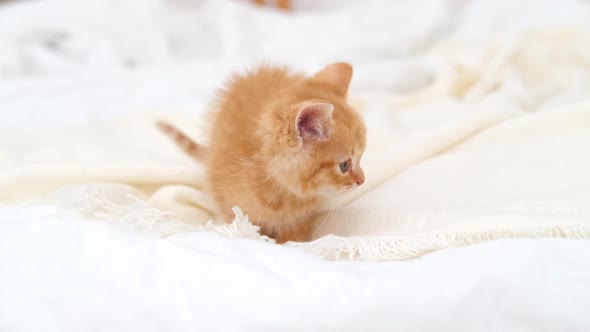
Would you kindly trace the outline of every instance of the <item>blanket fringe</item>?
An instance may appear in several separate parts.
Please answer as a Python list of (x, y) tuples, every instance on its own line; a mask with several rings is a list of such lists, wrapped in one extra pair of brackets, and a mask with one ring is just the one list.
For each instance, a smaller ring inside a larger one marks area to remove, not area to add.
[(86, 185), (74, 185), (64, 187), (57, 191), (53, 198), (59, 207), (83, 217), (92, 219), (119, 223), (138, 231), (154, 234), (161, 237), (165, 237), (182, 232), (213, 231), (231, 237), (248, 238), (268, 242), (275, 241), (259, 233), (259, 227), (250, 223), (248, 217), (237, 206), (232, 209), (235, 215), (234, 221), (228, 224), (219, 224), (211, 220), (203, 224), (188, 224), (183, 222), (173, 213), (163, 211), (152, 206), (147, 202), (141, 193), (129, 186), (118, 184), (90, 184)]
[(86, 218), (105, 221), (117, 222), (138, 231), (164, 236), (180, 232), (193, 231), (197, 226), (183, 223), (176, 219), (173, 213), (165, 212), (150, 206), (142, 197), (141, 193), (128, 186), (116, 184), (95, 184), (91, 185), (74, 185), (62, 187), (51, 199), (60, 207)]
[(503, 230), (468, 232), (454, 232), (425, 234), (402, 238), (394, 237), (376, 237), (372, 238), (350, 237), (342, 237), (334, 235), (328, 235), (315, 241), (306, 243), (300, 243), (288, 242), (287, 246), (299, 248), (328, 260), (386, 261), (391, 260), (405, 260), (419, 257), (434, 251), (442, 249), (461, 247), (493, 240), (523, 238), (557, 238), (580, 239), (590, 239), (590, 225), (562, 225), (558, 226), (530, 227), (519, 230)]
[[(193, 232), (212, 231), (229, 237), (244, 238), (273, 243), (273, 239), (260, 234), (258, 226), (252, 224), (247, 216), (237, 206), (232, 209), (236, 217), (231, 223), (219, 224), (211, 220), (201, 225), (187, 224), (182, 222), (172, 213), (162, 211), (149, 205), (139, 192), (135, 192), (132, 187), (118, 184), (94, 184), (63, 187), (57, 194), (58, 205), (83, 217), (123, 224), (135, 230), (164, 237), (183, 232)], [(459, 247), (491, 240), (514, 238), (557, 238), (590, 239), (590, 225), (573, 224), (568, 225), (524, 227), (514, 230), (492, 230), (463, 232), (425, 233), (403, 238), (391, 236), (383, 237), (344, 237), (333, 235), (328, 235), (311, 242), (287, 242), (285, 246), (297, 248), (329, 260), (388, 261), (386, 260), (404, 260), (418, 257), (440, 249)]]

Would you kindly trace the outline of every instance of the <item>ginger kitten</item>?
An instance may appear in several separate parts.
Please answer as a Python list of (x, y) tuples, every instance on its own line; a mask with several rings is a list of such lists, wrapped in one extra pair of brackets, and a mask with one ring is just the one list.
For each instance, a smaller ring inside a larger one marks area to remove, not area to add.
[(189, 154), (206, 163), (211, 194), (228, 222), (233, 219), (232, 207), (238, 205), (255, 225), (260, 225), (262, 233), (273, 238), (279, 243), (290, 241), (307, 241), (311, 239), (310, 221), (324, 200), (361, 185), (365, 178), (360, 163), (366, 145), (366, 130), (362, 117), (346, 103), (347, 90), (352, 76), (352, 67), (345, 63), (336, 63), (327, 66), (311, 77), (298, 73), (292, 73), (287, 68), (264, 66), (244, 75), (236, 75), (221, 94), (213, 119), (210, 146), (206, 148), (194, 142), (173, 126), (164, 122), (159, 122), (157, 126)]

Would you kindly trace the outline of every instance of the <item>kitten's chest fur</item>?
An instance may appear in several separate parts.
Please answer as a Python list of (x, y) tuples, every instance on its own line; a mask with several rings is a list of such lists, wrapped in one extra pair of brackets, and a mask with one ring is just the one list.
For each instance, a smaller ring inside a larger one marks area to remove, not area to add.
[[(318, 207), (320, 200), (316, 197), (300, 197), (290, 192), (271, 180), (266, 180), (262, 177), (251, 183), (250, 182), (252, 195), (251, 198), (253, 205), (256, 205), (262, 215), (263, 213), (269, 221), (275, 220), (286, 220), (290, 222), (297, 222), (309, 218)], [(257, 185), (264, 183), (264, 185), (259, 186)]]

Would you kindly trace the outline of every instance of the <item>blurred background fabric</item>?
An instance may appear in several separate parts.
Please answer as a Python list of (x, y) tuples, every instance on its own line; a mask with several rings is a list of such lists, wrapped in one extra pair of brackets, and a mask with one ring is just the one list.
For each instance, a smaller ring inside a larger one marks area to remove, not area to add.
[[(589, 242), (590, 232), (589, 172), (590, 152), (590, 0), (376, 0), (364, 1), (294, 0), (283, 10), (277, 1), (219, 0), (0, 0), (0, 331), (82, 331), (104, 329), (124, 331), (273, 330), (502, 331), (586, 331), (590, 325), (590, 279)], [(232, 224), (209, 224), (211, 208), (202, 187), (203, 171), (153, 128), (154, 117), (164, 117), (194, 135), (214, 94), (228, 75), (264, 63), (284, 64), (310, 73), (333, 61), (348, 61), (355, 67), (349, 100), (362, 114), (368, 126), (368, 148), (362, 162), (368, 178), (364, 186), (316, 218), (316, 241), (278, 246), (260, 235), (240, 212)]]
[(44, 77), (55, 75), (107, 74), (122, 68), (137, 69), (200, 62), (236, 67), (266, 61), (290, 63), (297, 67), (316, 68), (328, 62), (345, 59), (358, 66), (401, 61), (424, 53), (438, 41), (449, 38), (472, 39), (495, 33), (518, 30), (522, 28), (547, 27), (587, 19), (590, 14), (588, 2), (583, 0), (537, 1), (436, 0), (302, 1), (294, 1), (295, 10), (286, 12), (251, 5), (250, 1), (204, 0), (94, 0), (80, 1), (66, 0), (36, 1), (18, 0), (3, 5), (1, 14), (0, 46), (2, 50), (0, 61), (0, 78)]

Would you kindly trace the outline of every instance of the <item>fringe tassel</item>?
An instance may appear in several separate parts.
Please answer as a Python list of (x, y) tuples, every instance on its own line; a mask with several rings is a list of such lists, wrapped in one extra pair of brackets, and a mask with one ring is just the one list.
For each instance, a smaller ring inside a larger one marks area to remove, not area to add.
[[(391, 260), (405, 260), (418, 257), (436, 250), (464, 246), (491, 240), (511, 238), (552, 238), (590, 239), (590, 225), (572, 224), (568, 225), (529, 227), (513, 230), (475, 231), (467, 232), (425, 233), (412, 236), (397, 237), (391, 236), (366, 238), (329, 235), (314, 241), (305, 243), (289, 242), (283, 245), (290, 247), (297, 248), (330, 260), (386, 261)], [(235, 218), (231, 224), (216, 224), (211, 220), (202, 225), (194, 225), (186, 224), (178, 220), (173, 213), (168, 213), (152, 207), (142, 198), (140, 193), (130, 192), (128, 185), (106, 185), (70, 186), (58, 192), (62, 207), (83, 217), (107, 221), (114, 221), (128, 226), (135, 230), (149, 233), (164, 237), (183, 232), (211, 231), (231, 237), (245, 238), (272, 243), (273, 239), (260, 234), (259, 227), (250, 223), (248, 217), (237, 206), (233, 208)], [(119, 187), (126, 187), (124, 191)]]

